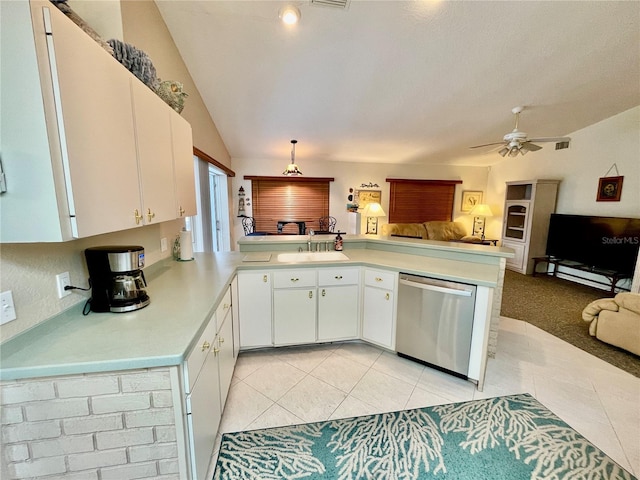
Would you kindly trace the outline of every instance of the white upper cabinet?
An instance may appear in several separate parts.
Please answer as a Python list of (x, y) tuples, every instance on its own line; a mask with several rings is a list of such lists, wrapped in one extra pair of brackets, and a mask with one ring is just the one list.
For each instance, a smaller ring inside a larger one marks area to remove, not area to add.
[(192, 134), (191, 125), (176, 112), (170, 109), (171, 119), (171, 126), (173, 145), (173, 155), (176, 199), (177, 217), (191, 216), (196, 215), (197, 211), (195, 189), (194, 162)]
[[(192, 184), (180, 202), (176, 198), (177, 187), (174, 178), (174, 157), (179, 151), (181, 162), (192, 149), (190, 126), (181, 117), (172, 121), (174, 111), (145, 86), (50, 2), (41, 0), (0, 3), (2, 54), (1, 58), (2, 130), (0, 152), (7, 190), (0, 195), (0, 242), (57, 242), (96, 235), (179, 218), (178, 204), (196, 203)], [(193, 163), (189, 170), (193, 182)]]
[(171, 108), (144, 84), (136, 79), (131, 79), (131, 89), (133, 100), (138, 163), (143, 215), (145, 224), (158, 223), (176, 218), (175, 206), (176, 202), (173, 173), (173, 159), (171, 121), (170, 117)]

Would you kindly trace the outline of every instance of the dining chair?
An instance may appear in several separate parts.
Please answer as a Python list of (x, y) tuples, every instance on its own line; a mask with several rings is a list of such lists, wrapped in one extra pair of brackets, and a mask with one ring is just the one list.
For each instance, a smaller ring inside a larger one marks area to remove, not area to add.
[(333, 232), (335, 228), (336, 224), (336, 220), (334, 217), (330, 216), (324, 216), (319, 219), (319, 223), (320, 231)]
[(243, 217), (242, 222), (242, 224), (244, 231), (245, 236), (249, 235), (255, 232), (255, 219), (252, 217)]

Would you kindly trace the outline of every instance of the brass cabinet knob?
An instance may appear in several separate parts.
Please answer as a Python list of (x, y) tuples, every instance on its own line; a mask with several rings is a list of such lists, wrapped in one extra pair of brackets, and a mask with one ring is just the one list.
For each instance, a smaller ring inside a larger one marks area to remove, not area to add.
[(322, 296), (325, 297), (326, 295), (326, 290), (324, 289), (322, 289)]
[(155, 217), (155, 213), (152, 213), (150, 209), (151, 208), (148, 208), (147, 217), (148, 218), (148, 222), (152, 222), (150, 221)]
[(214, 347), (213, 350), (214, 355), (217, 355), (218, 354), (220, 350), (216, 347)]
[(377, 282), (381, 282), (382, 280), (383, 279), (379, 277), (375, 277), (375, 281)]
[(386, 293), (385, 298), (387, 300), (391, 299), (390, 298), (390, 294), (388, 293)]
[(139, 225), (143, 217), (142, 216), (136, 208), (134, 211), (134, 216), (136, 224), (137, 225)]
[(181, 205), (179, 208), (179, 216), (182, 217), (186, 211), (186, 210), (183, 209)]
[(219, 340), (219, 344), (225, 343), (224, 342), (224, 338), (220, 337)]
[(290, 278), (291, 282), (295, 282), (299, 281), (299, 278), (291, 278), (291, 280)]
[(343, 277), (340, 275), (336, 275), (334, 278), (338, 280), (341, 280)]
[(309, 291), (309, 294), (308, 295), (310, 299), (313, 298), (313, 291)]
[(269, 276), (265, 275), (263, 277), (263, 282), (267, 283), (266, 282), (268, 281), (268, 277)]
[(205, 352), (204, 351), (209, 349), (211, 345), (210, 344), (209, 342), (205, 341), (202, 346), (202, 350), (201, 351)]

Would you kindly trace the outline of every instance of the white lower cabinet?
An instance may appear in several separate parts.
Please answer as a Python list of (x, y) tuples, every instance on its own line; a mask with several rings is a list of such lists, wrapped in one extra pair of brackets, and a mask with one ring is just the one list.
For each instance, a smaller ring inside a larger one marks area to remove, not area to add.
[(365, 284), (363, 292), (363, 308), (362, 339), (395, 351), (395, 316), (396, 308), (395, 303), (398, 273), (369, 269), (365, 269)]
[(205, 478), (213, 449), (219, 423), (221, 418), (220, 387), (218, 360), (213, 348), (216, 340), (216, 318), (213, 314), (204, 332), (187, 358), (184, 366), (186, 371), (185, 375), (188, 380), (186, 387), (186, 420), (188, 431), (191, 476), (193, 480), (200, 480)]
[(318, 269), (318, 332), (317, 337), (318, 341), (348, 340), (358, 338), (359, 312), (359, 268), (330, 268)]
[(235, 360), (233, 348), (233, 323), (231, 315), (227, 315), (227, 317), (220, 328), (214, 345), (218, 350), (217, 354), (219, 367), (220, 397), (221, 412), (224, 408), (232, 377), (235, 364)]
[(316, 271), (312, 269), (298, 269), (274, 272), (273, 301), (273, 330), (274, 346), (307, 343), (312, 343), (316, 341)]
[(231, 289), (229, 288), (192, 351), (188, 355), (183, 365), (185, 381), (185, 410), (188, 438), (189, 460), (192, 480), (203, 480), (207, 478), (207, 472), (213, 453), (216, 436), (232, 378), (235, 361), (233, 342), (233, 318), (231, 304)]
[(241, 348), (272, 346), (271, 287), (271, 273), (267, 271), (243, 271), (238, 273), (238, 287), (240, 332), (239, 339)]

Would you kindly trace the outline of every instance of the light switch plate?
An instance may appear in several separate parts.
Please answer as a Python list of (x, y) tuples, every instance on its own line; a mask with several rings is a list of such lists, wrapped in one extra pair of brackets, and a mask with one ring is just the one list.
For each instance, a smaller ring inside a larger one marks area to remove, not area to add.
[(167, 239), (166, 237), (162, 237), (160, 241), (161, 248), (161, 252), (165, 252), (168, 248), (167, 243)]
[(0, 294), (0, 325), (7, 323), (16, 319), (16, 314), (11, 291), (6, 291), (1, 293)]

